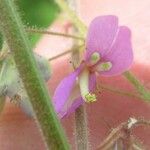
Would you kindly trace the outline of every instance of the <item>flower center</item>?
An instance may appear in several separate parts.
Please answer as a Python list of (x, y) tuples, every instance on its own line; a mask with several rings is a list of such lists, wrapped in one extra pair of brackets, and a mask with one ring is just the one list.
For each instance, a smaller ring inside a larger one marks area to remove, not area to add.
[(90, 60), (90, 64), (93, 65), (95, 65), (100, 59), (100, 54), (98, 52), (94, 52), (91, 56)]
[(90, 92), (89, 89), (89, 70), (88, 69), (84, 69), (82, 73), (80, 74), (79, 79), (79, 83), (81, 95), (84, 100), (89, 103), (89, 102), (93, 102), (96, 101), (96, 95)]
[(112, 63), (110, 62), (104, 62), (96, 66), (96, 70), (99, 71), (109, 71), (112, 67)]

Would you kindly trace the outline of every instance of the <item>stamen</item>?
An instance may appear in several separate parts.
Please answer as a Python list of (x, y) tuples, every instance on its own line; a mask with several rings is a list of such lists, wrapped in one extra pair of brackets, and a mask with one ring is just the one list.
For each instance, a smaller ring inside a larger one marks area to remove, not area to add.
[(102, 63), (97, 66), (96, 65), (96, 70), (99, 71), (109, 71), (112, 67), (112, 63), (110, 62), (106, 62)]
[(90, 103), (91, 102), (95, 102), (96, 100), (96, 95), (91, 93), (88, 93), (86, 96), (85, 94), (86, 102)]
[(96, 64), (100, 59), (100, 54), (98, 52), (94, 52), (91, 56), (90, 62), (92, 66), (93, 65)]
[(84, 69), (82, 73), (80, 74), (79, 79), (80, 90), (82, 98), (87, 102), (92, 102), (96, 101), (96, 97), (95, 94), (91, 93), (90, 94), (89, 87), (89, 73), (88, 69)]

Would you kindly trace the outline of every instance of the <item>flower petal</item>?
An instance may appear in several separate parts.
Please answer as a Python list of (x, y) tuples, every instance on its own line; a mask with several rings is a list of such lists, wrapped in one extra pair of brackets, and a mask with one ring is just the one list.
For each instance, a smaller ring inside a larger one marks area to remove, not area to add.
[[(75, 111), (78, 107), (84, 103), (84, 100), (80, 97), (79, 97), (74, 100), (70, 100), (71, 103), (68, 103), (67, 108), (66, 106), (65, 110), (59, 112), (59, 114), (58, 114), (60, 118), (63, 118), (68, 116), (72, 113), (75, 112)], [(90, 73), (89, 86), (90, 91), (93, 91), (95, 89), (96, 83), (96, 77), (95, 73), (92, 73), (91, 75)]]
[(112, 63), (112, 68), (108, 71), (99, 72), (101, 73), (99, 74), (111, 76), (113, 75), (117, 75), (122, 73), (129, 68), (133, 60), (133, 52), (131, 42), (131, 34), (130, 30), (126, 27), (125, 26), (121, 26), (119, 29), (118, 34), (116, 38), (116, 40), (112, 46), (111, 50), (104, 57), (104, 61), (108, 61)]
[(72, 113), (75, 112), (75, 111), (78, 107), (84, 103), (84, 100), (80, 97), (78, 98), (77, 99), (73, 101), (72, 105), (66, 110), (68, 111), (60, 114), (59, 113), (60, 118), (63, 118), (68, 116)]
[(70, 74), (70, 75), (63, 79), (56, 89), (56, 90), (53, 97), (54, 102), (54, 106), (57, 113), (58, 113), (62, 110), (64, 105), (65, 105), (66, 101), (68, 100), (72, 90), (75, 84), (76, 78), (80, 72), (82, 70), (79, 68), (74, 72)]
[(109, 51), (109, 49), (114, 39), (117, 32), (118, 26), (118, 20), (116, 16), (112, 16), (111, 15), (107, 16), (101, 16), (96, 18), (91, 22), (88, 33), (87, 37), (86, 46), (87, 49), (86, 54), (86, 60), (89, 60), (90, 56), (95, 52), (97, 52), (99, 53), (101, 57)]

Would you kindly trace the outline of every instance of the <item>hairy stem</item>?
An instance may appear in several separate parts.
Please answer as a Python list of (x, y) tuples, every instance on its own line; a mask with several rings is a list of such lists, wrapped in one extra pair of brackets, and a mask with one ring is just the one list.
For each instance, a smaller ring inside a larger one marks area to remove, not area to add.
[(12, 0), (0, 0), (0, 28), (12, 53), (21, 78), (28, 95), (35, 114), (35, 118), (37, 119), (38, 124), (41, 129), (47, 148), (47, 149), (64, 150), (68, 150), (69, 148), (67, 141), (62, 128), (53, 108), (52, 103), (45, 85), (44, 82), (41, 77), (39, 70), (37, 69), (37, 65), (34, 58), (33, 54), (29, 45), (30, 45), (25, 32), (20, 18), (18, 12), (17, 14), (16, 8)]
[(87, 123), (86, 110), (84, 106), (83, 105), (81, 106), (76, 110), (75, 115), (75, 119), (76, 135), (76, 149), (79, 150), (87, 150), (89, 149), (88, 136)]
[(141, 84), (141, 83), (131, 72), (127, 71), (124, 73), (124, 75), (128, 80), (129, 81), (131, 82), (140, 94), (142, 99), (147, 100), (145, 101), (150, 101), (150, 91), (149, 91), (145, 88), (143, 84)]
[(74, 50), (73, 51), (74, 48), (79, 49), (84, 46), (82, 45), (78, 45), (80, 46), (72, 47), (72, 48), (65, 51), (55, 56), (48, 59), (50, 61), (52, 61), (63, 56), (73, 52)]
[(62, 33), (50, 31), (40, 29), (36, 29), (28, 28), (25, 30), (30, 33), (34, 33), (45, 34), (57, 36), (62, 36), (63, 37), (70, 38), (78, 40), (84, 41), (84, 38), (74, 35)]
[(100, 89), (100, 88), (111, 92), (114, 93), (121, 95), (128, 96), (129, 97), (141, 99), (142, 98), (138, 95), (131, 93), (130, 92), (119, 89), (112, 87), (109, 86), (101, 83), (101, 84), (97, 86), (98, 90)]
[(126, 123), (124, 123), (120, 124), (117, 128), (114, 128), (111, 132), (104, 140), (96, 150), (105, 150), (110, 149), (119, 138), (124, 136), (124, 133), (121, 132), (122, 128), (124, 128), (125, 125), (126, 127)]
[(69, 54), (72, 50), (73, 49), (70, 49), (66, 51), (55, 56), (48, 59), (50, 61), (52, 61), (65, 55)]
[[(78, 109), (76, 109), (75, 114), (75, 133), (76, 137), (75, 135), (76, 140), (75, 142), (76, 146), (76, 150), (88, 150), (89, 148), (89, 144), (88, 131), (88, 127), (87, 114), (85, 105), (80, 105)], [(81, 41), (75, 41), (75, 39), (72, 47), (72, 49), (73, 49), (71, 54), (72, 54), (71, 56), (73, 68), (75, 69), (79, 66), (80, 62), (80, 48), (79, 50), (78, 45), (82, 44), (79, 42)], [(76, 2), (78, 1), (74, 0), (67, 0), (68, 4), (68, 8), (71, 7), (74, 9), (74, 13), (76, 12), (77, 14), (78, 10), (77, 4)], [(76, 28), (76, 26), (75, 25), (73, 29), (73, 33), (80, 33), (81, 31)], [(81, 22), (76, 22), (79, 23)]]
[[(134, 121), (131, 125), (131, 122), (130, 122), (132, 118), (131, 118), (126, 122), (122, 123), (117, 127), (113, 129), (110, 133), (104, 140), (96, 150), (107, 150), (111, 148), (117, 140), (121, 138), (123, 140), (123, 144), (126, 148), (124, 149), (127, 149), (126, 144), (132, 144), (130, 145), (129, 145), (128, 149), (131, 149), (131, 146), (135, 148), (133, 149), (137, 149), (141, 150), (142, 145), (139, 145), (139, 143), (136, 143), (138, 142), (134, 140), (136, 139), (131, 136), (132, 137), (127, 136), (130, 134), (131, 130), (132, 130), (136, 127), (141, 126), (150, 126), (150, 121), (144, 120), (143, 119), (137, 120), (137, 118), (135, 123)], [(127, 141), (132, 143), (127, 143), (125, 142), (124, 144), (124, 141)], [(128, 141), (128, 140), (132, 140), (133, 141)], [(145, 149), (143, 148), (142, 148), (143, 150)], [(130, 125), (132, 126), (129, 126)], [(132, 139), (129, 139), (130, 138)]]

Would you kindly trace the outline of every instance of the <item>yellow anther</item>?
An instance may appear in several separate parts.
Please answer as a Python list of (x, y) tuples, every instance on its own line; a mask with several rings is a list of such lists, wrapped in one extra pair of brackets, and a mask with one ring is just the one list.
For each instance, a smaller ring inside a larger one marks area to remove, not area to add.
[(89, 93), (85, 95), (86, 102), (91, 103), (91, 102), (95, 102), (97, 99), (96, 100), (96, 95), (91, 93)]

